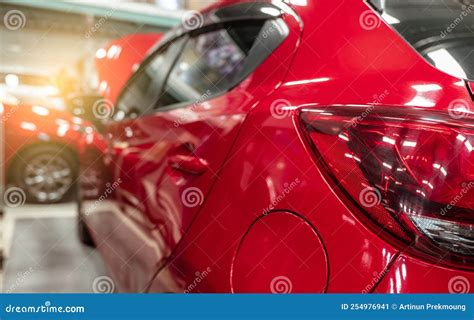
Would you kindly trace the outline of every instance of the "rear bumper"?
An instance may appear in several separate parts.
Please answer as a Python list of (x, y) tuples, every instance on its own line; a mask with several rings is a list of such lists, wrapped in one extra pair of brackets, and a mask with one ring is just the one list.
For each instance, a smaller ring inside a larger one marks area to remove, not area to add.
[(405, 255), (401, 254), (386, 273), (386, 274), (373, 293), (474, 293), (474, 272), (452, 269), (424, 262)]

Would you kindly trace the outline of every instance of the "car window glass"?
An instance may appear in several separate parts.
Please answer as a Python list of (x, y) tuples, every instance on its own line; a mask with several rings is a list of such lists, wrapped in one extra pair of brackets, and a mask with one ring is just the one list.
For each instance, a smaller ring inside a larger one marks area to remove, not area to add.
[(114, 116), (115, 121), (119, 121), (125, 118), (134, 118), (145, 113), (153, 108), (153, 106), (159, 97), (160, 91), (160, 85), (163, 81), (166, 74), (167, 64), (166, 62), (170, 55), (177, 55), (182, 44), (183, 39), (178, 39), (164, 49), (160, 51), (147, 61), (145, 66), (139, 69), (125, 89), (120, 98), (117, 104), (117, 111)]
[(184, 48), (181, 55), (171, 71), (157, 106), (162, 107), (200, 100), (202, 96), (216, 95), (230, 89), (241, 80), (248, 56), (265, 22), (260, 20), (246, 24), (232, 26), (198, 35), (189, 39)]
[(452, 0), (395, 0), (375, 1), (371, 0), (375, 7), (382, 13), (381, 17), (388, 23), (415, 49), (430, 63), (439, 69), (458, 78), (474, 80), (474, 61), (473, 57), (474, 47), (474, 36), (472, 31), (474, 27), (474, 4), (468, 4), (468, 2)]

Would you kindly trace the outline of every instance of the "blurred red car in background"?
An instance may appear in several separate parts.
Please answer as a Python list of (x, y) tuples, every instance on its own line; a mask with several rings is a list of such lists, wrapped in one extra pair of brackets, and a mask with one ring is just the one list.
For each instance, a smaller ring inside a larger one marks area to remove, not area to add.
[(474, 67), (469, 56), (474, 44), (470, 17), (442, 38), (440, 32), (465, 10), (459, 2), (439, 3), (432, 1), (384, 1), (385, 7), (363, 1), (297, 1), (258, 2), (223, 1), (196, 15), (166, 35), (135, 72), (120, 94), (114, 93), (113, 116), (105, 128), (106, 151), (91, 160), (103, 163), (105, 192), (93, 195), (84, 191), (79, 202), (79, 231), (82, 239), (98, 247), (119, 291), (144, 292), (384, 292), (471, 292), (474, 281), (474, 132), (472, 90)]
[(67, 113), (37, 105), (13, 104), (2, 102), (3, 112), (2, 116), (5, 124), (5, 158), (6, 181), (7, 185), (19, 187), (24, 193), (26, 200), (31, 202), (48, 203), (71, 199), (73, 186), (77, 178), (78, 170), (77, 148), (82, 135), (82, 128), (87, 125), (82, 119), (72, 116)]
[(99, 49), (96, 53), (96, 71), (100, 80), (99, 87), (99, 93), (106, 99), (114, 103), (133, 72), (137, 70), (141, 62), (148, 52), (162, 37), (162, 33), (146, 33), (140, 34), (136, 34), (128, 35), (112, 41), (103, 48)]
[(46, 74), (39, 73), (35, 70), (21, 69), (10, 69), (0, 68), (0, 97), (13, 96), (22, 104), (38, 104), (53, 109), (64, 111), (65, 107), (65, 103), (63, 98), (60, 93), (60, 89), (56, 85), (54, 78)]
[[(94, 154), (101, 153), (104, 147), (102, 137), (97, 130), (107, 118), (107, 103), (96, 99), (88, 104), (81, 103), (86, 106), (81, 118), (70, 114), (31, 103), (12, 102), (12, 98), (6, 100), (7, 94), (2, 92), (3, 112), (2, 119), (5, 125), (5, 161), (6, 181), (7, 185), (19, 187), (25, 193), (25, 197), (28, 202), (41, 203), (53, 203), (72, 199), (75, 194), (74, 189), (77, 180), (79, 165), (79, 154)], [(124, 37), (114, 41), (105, 48), (98, 50), (98, 57), (102, 49), (106, 52), (98, 72), (103, 82), (107, 81), (112, 85), (106, 85), (105, 98), (114, 100), (117, 93), (125, 83), (131, 74), (149, 50), (160, 38), (161, 34), (138, 34)], [(94, 177), (101, 173), (96, 165), (90, 165), (87, 172), (83, 173), (84, 181), (88, 181), (96, 186)], [(96, 133), (95, 140), (83, 140), (84, 133)]]

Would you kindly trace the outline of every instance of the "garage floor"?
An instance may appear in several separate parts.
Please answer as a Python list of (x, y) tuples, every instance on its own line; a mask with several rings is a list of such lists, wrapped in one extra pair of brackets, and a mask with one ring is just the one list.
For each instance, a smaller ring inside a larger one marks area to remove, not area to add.
[(62, 204), (58, 205), (25, 205), (21, 207), (7, 210), (3, 223), (3, 236), (5, 255), (2, 292), (92, 292), (92, 283), (96, 277), (106, 275), (105, 269), (97, 251), (81, 244), (78, 240), (76, 230), (76, 210), (74, 204)]

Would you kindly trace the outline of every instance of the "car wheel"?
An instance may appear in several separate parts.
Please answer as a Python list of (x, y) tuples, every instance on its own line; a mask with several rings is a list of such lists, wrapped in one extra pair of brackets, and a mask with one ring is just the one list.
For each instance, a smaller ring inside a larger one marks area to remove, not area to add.
[(51, 145), (41, 145), (29, 148), (21, 152), (14, 163), (13, 174), (11, 181), (25, 191), (28, 203), (54, 203), (71, 200), (77, 176), (78, 160), (69, 151), (59, 146)]

